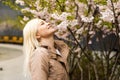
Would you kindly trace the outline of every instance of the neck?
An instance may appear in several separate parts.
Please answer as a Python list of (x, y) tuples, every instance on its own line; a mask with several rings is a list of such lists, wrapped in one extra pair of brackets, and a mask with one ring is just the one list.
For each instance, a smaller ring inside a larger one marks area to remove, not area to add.
[(55, 50), (54, 45), (54, 39), (52, 35), (51, 37), (43, 38), (41, 38), (40, 43), (42, 45), (48, 46), (50, 49), (54, 51)]

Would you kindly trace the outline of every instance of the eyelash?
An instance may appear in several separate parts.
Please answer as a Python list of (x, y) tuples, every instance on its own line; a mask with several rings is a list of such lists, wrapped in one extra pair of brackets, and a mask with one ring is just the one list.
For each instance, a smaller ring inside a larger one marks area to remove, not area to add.
[(44, 25), (44, 22), (42, 22), (41, 25)]

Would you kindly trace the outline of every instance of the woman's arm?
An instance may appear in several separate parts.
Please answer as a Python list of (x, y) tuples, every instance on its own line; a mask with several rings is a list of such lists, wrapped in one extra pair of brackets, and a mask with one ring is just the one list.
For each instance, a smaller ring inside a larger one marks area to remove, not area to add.
[(30, 60), (31, 64), (30, 68), (31, 70), (31, 76), (32, 80), (48, 80), (48, 71), (49, 67), (48, 62), (48, 53), (46, 52), (47, 51), (42, 48), (41, 50), (40, 48), (34, 51), (34, 54), (31, 58), (31, 62)]

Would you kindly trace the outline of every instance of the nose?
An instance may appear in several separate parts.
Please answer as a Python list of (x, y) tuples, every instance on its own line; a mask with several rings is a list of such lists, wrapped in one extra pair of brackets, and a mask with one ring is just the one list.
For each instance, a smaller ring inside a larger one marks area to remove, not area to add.
[(50, 23), (47, 23), (48, 26), (50, 26)]
[(49, 23), (45, 24), (49, 27), (51, 27), (51, 24)]

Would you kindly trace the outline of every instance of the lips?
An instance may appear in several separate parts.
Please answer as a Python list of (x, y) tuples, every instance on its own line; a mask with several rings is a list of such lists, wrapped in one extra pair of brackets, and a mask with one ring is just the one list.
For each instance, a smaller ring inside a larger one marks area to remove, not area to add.
[(48, 25), (48, 29), (52, 28), (53, 29), (56, 31), (59, 29), (57, 27), (49, 26)]
[(48, 26), (48, 29), (53, 28), (52, 26)]
[(48, 29), (52, 28), (50, 27), (52, 26), (48, 26)]

